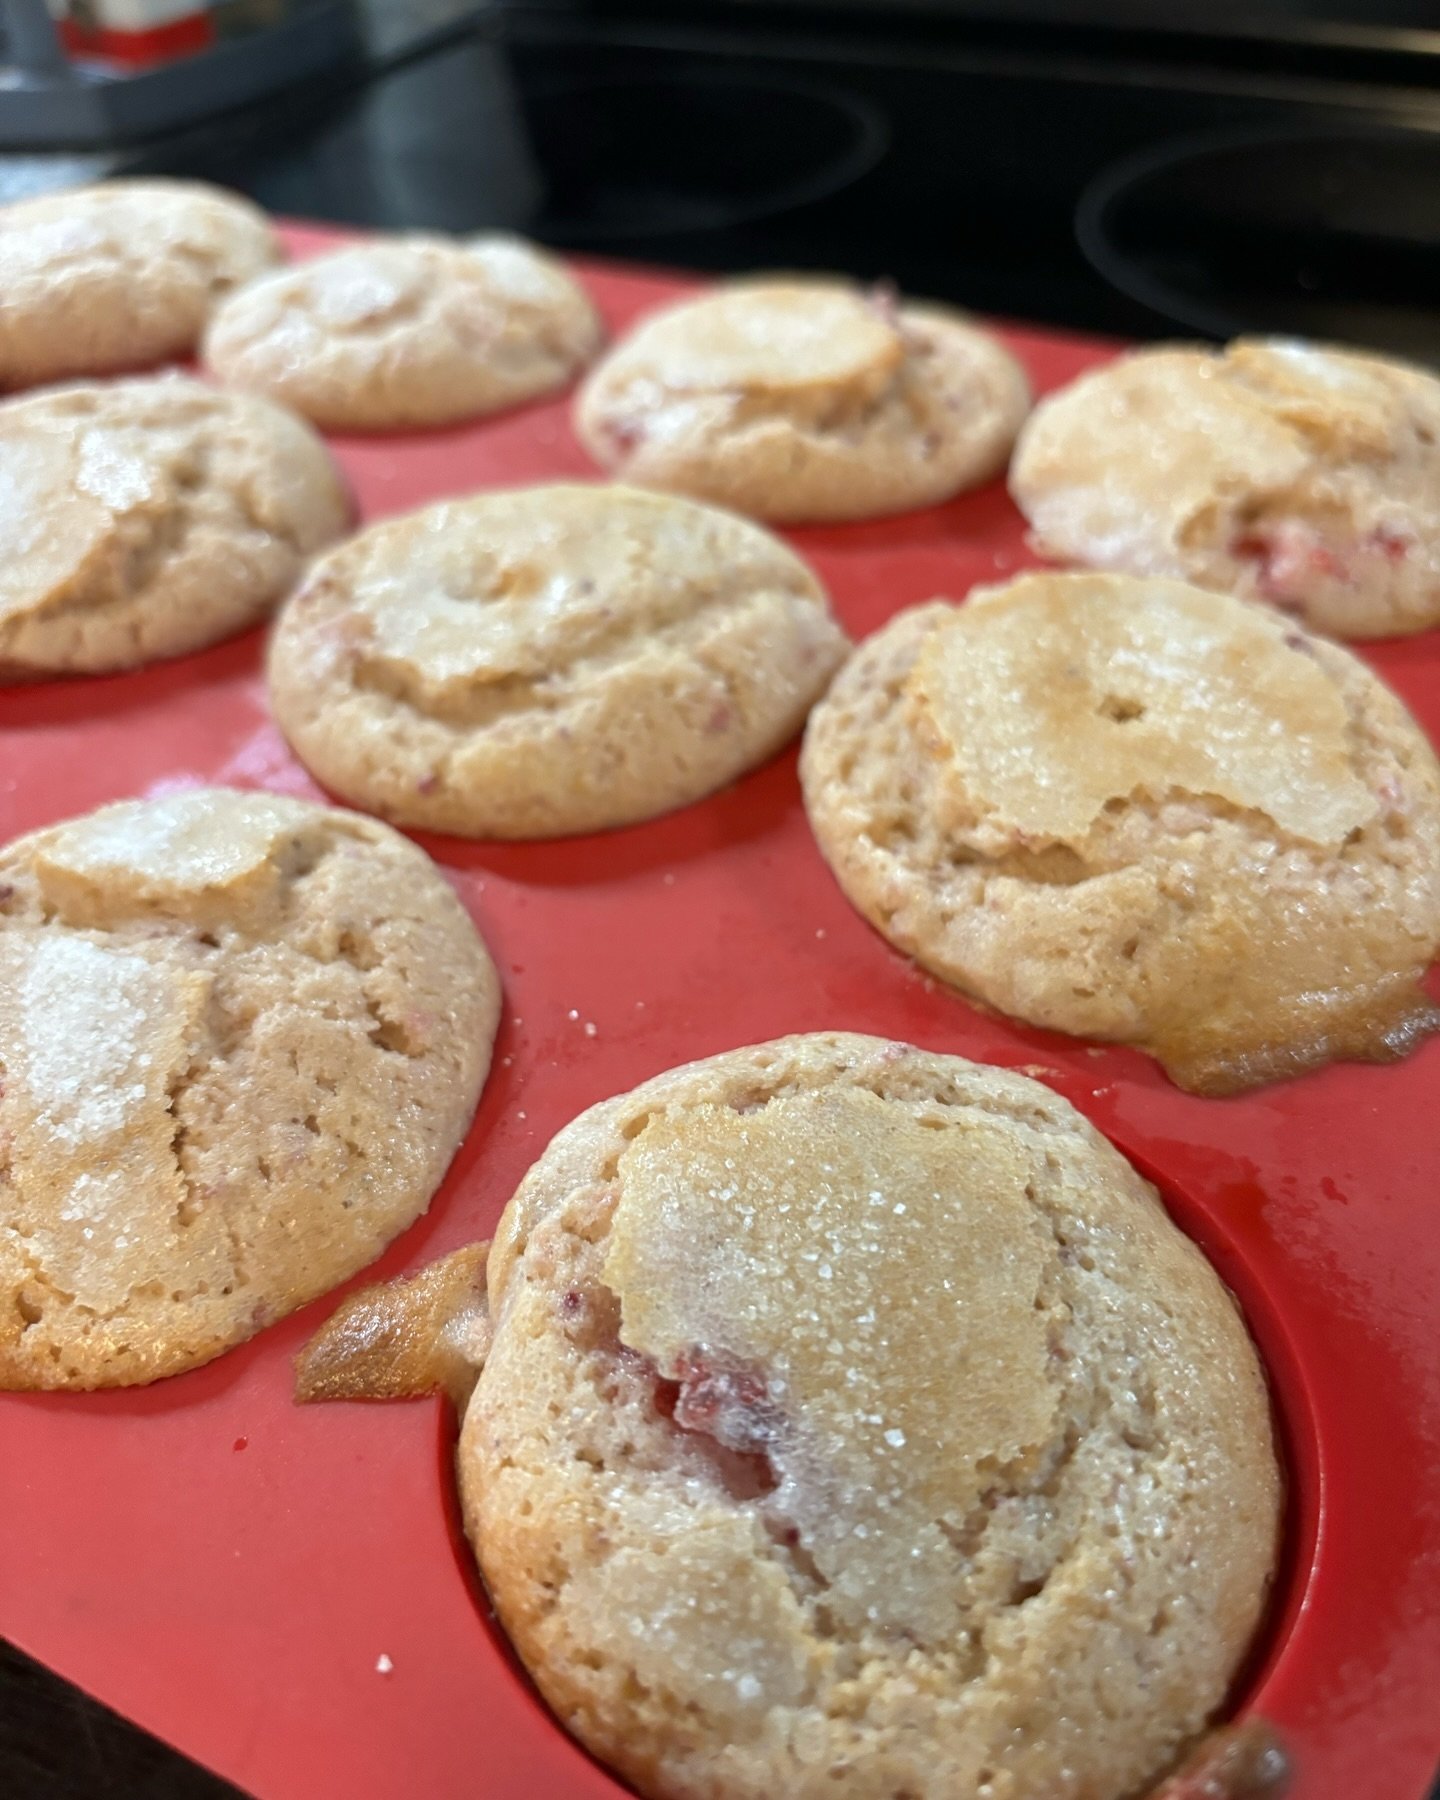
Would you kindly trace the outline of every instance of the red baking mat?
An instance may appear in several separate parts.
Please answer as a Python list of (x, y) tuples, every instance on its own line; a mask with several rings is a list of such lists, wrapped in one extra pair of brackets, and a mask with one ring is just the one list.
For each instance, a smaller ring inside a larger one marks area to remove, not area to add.
[[(501, 847), (426, 837), (482, 928), (507, 986), (495, 1065), (473, 1129), (432, 1209), (370, 1274), (392, 1276), (491, 1230), (517, 1179), (553, 1133), (584, 1107), (678, 1062), (788, 1032), (847, 1027), (1028, 1069), (1052, 1083), (1145, 1166), (1243, 1299), (1270, 1365), (1285, 1423), (1294, 1484), (1288, 1572), (1270, 1639), (1246, 1696), (1285, 1730), (1300, 1766), (1297, 1800), (1411, 1800), (1422, 1793), (1440, 1749), (1440, 1208), (1436, 1187), (1440, 1041), (1393, 1068), (1341, 1067), (1223, 1102), (1181, 1094), (1140, 1054), (1085, 1045), (983, 1016), (905, 964), (850, 911), (822, 864), (804, 823), (792, 751), (723, 794), (658, 823), (581, 841)], [(448, 1422), (438, 1404), (296, 1408), (289, 1398), (292, 1354), (334, 1304), (326, 1299), (199, 1372), (143, 1389), (88, 1396), (0, 1396), (0, 1633), (263, 1800), (528, 1800), (616, 1795), (616, 1785), (565, 1738), (533, 1699), (484, 1611), (453, 1529)], [(0, 835), (7, 837), (112, 799), (199, 780), (316, 794), (266, 717), (258, 632), (212, 651), (134, 675), (0, 691)], [(792, 532), (857, 637), (909, 604), (997, 579), (1028, 563), (1018, 516), (999, 486), (896, 521)], [(557, 401), (464, 429), (336, 445), (370, 519), (440, 496), (545, 477), (593, 474)], [(1440, 632), (1364, 652), (1440, 736)], [(1005, 333), (1043, 391), (1112, 353), (1097, 343), (1020, 330)], [(693, 284), (607, 268), (585, 275), (612, 328)], [(289, 235), (302, 256), (334, 240), (308, 228)]]

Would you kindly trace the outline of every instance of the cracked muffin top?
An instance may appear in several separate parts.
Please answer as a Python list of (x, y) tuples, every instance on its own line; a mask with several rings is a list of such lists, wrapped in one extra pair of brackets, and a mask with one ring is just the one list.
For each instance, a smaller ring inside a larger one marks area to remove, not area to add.
[(118, 180), (16, 202), (0, 209), (0, 387), (17, 387), (133, 369), (192, 354), (213, 307), (235, 288), (261, 274), (282, 258), (279, 240), (263, 212), (239, 195), (195, 181)]
[(857, 519), (933, 505), (992, 477), (1003, 465), (1031, 400), (1025, 373), (999, 342), (961, 315), (936, 306), (896, 302), (892, 294), (833, 280), (739, 281), (645, 317), (596, 367), (576, 397), (576, 433), (597, 461), (627, 482), (687, 493), (762, 519), (794, 522)]
[(1042, 573), (972, 595), (964, 607), (938, 601), (899, 614), (857, 649), (811, 717), (801, 764), (807, 811), (820, 846), (851, 902), (900, 949), (976, 998), (1036, 1025), (1135, 1044), (1156, 1056), (1181, 1086), (1221, 1094), (1336, 1059), (1388, 1060), (1403, 1054), (1440, 1021), (1419, 983), (1440, 944), (1440, 768), (1420, 729), (1395, 696), (1352, 654), (1268, 609), (1166, 580)]
[(789, 548), (749, 521), (682, 499), (618, 487), (549, 484), (446, 502), (373, 526), (319, 561), (279, 618), (268, 658), (272, 707), (285, 735), (315, 774), (343, 798), (403, 824), (482, 837), (547, 837), (626, 824), (690, 803), (741, 775), (792, 739), (843, 657), (846, 642), (816, 577)]
[(266, 393), (328, 429), (379, 430), (442, 424), (496, 411), (566, 386), (601, 343), (601, 322), (583, 289), (561, 265), (521, 239), (495, 234), (464, 241), (418, 234), (367, 242), (282, 270), (234, 295), (216, 314), (204, 341), (204, 360), (226, 384)]
[(674, 1070), (584, 1114), (555, 1138), (506, 1209), (489, 1258), (490, 1348), (465, 1416), (458, 1462), (468, 1528), (498, 1614), (548, 1701), (586, 1745), (654, 1800), (773, 1800), (774, 1796), (931, 1800), (1120, 1800), (1162, 1775), (1211, 1719), (1252, 1639), (1275, 1564), (1281, 1490), (1263, 1376), (1238, 1311), (1200, 1251), (1173, 1226), (1148, 1183), (1065, 1102), (1035, 1081), (865, 1036), (826, 1034), (781, 1040)]
[(201, 648), (256, 622), (277, 604), (301, 574), (306, 558), (342, 534), (351, 512), (342, 479), (324, 444), (301, 420), (261, 399), (223, 393), (186, 377), (164, 377), (62, 388), (0, 404), (0, 520), (7, 551), (0, 573), (0, 682), (122, 669)]
[(1296, 340), (1238, 340), (1224, 350), (1179, 346), (1140, 351), (1089, 374), (1039, 404), (1020, 437), (1010, 475), (1011, 490), (1044, 553), (1063, 559), (1134, 574), (1175, 577), (1288, 609), (1331, 636), (1365, 638), (1421, 631), (1440, 619), (1440, 379), (1410, 365)]
[(498, 979), (470, 920), (430, 859), (389, 828), (347, 813), (268, 795), (204, 789), (115, 805), (17, 840), (0, 854), (0, 1388), (88, 1388), (144, 1382), (201, 1364), (359, 1270), (425, 1209), (467, 1127), (488, 1066), (499, 1001)]

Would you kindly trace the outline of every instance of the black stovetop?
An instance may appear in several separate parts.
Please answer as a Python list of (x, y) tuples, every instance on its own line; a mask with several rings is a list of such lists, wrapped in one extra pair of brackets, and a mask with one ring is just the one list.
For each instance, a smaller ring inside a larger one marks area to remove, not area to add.
[[(488, 11), (445, 46), (370, 84), (299, 95), (144, 153), (143, 166), (226, 180), (280, 211), (366, 225), (520, 229), (559, 247), (709, 270), (783, 266), (843, 269), (982, 310), (1084, 329), (1141, 335), (1274, 329), (1340, 337), (1440, 359), (1440, 32), (1311, 25), (1307, 33), (1233, 35), (1180, 30), (1164, 5), (1165, 31), (1051, 22), (1034, 15), (1096, 13), (1098, 1), (1025, 0), (1011, 21), (970, 17), (976, 0), (949, 0), (944, 15), (829, 7), (821, 26), (812, 0), (779, 9), (729, 0), (554, 1)], [(1102, 14), (1136, 12), (1111, 0)]]
[[(540, 0), (491, 10), (381, 74), (353, 73), (118, 158), (116, 166), (208, 177), (247, 191), (272, 210), (362, 226), (517, 229), (564, 249), (707, 270), (801, 267), (841, 269), (980, 310), (1076, 329), (1152, 337), (1177, 330), (1297, 329), (1440, 358), (1440, 33), (1391, 28), (1440, 21), (1440, 0), (1272, 0), (1263, 8), (1107, 0), (913, 0), (912, 9), (793, 0), (788, 9), (746, 0)], [(232, 1791), (0, 1645), (0, 1794), (20, 1800), (224, 1800)]]

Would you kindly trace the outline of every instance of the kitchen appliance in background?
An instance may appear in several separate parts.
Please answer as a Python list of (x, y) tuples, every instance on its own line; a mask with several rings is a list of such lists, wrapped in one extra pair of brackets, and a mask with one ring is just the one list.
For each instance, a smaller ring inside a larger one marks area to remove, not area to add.
[(81, 147), (149, 137), (266, 95), (324, 70), (358, 59), (359, 29), (352, 0), (142, 0), (61, 0), (55, 16), (44, 0), (0, 0), (0, 148)]
[(139, 67), (163, 63), (209, 48), (216, 39), (216, 10), (203, 0), (59, 0), (54, 11), (62, 43), (72, 56), (106, 59)]
[[(1186, 332), (1314, 334), (1440, 363), (1440, 213), (1433, 204), (1440, 140), (1440, 0), (873, 0), (490, 0), (421, 54), (408, 52), (371, 80), (322, 97), (310, 92), (146, 147), (124, 161), (135, 171), (197, 175), (239, 186), (273, 210), (370, 228), (516, 229), (560, 249), (697, 269), (836, 268), (980, 311), (1144, 338)], [(397, 19), (411, 0), (383, 0)]]

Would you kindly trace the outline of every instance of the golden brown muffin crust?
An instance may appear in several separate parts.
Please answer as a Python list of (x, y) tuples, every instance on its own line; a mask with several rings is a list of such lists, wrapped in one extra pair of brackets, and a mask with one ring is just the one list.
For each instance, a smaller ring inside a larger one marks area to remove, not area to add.
[(845, 283), (793, 280), (736, 282), (645, 318), (593, 371), (576, 399), (576, 432), (595, 459), (625, 481), (687, 493), (762, 519), (789, 521), (858, 519), (937, 503), (990, 477), (1002, 466), (1029, 405), (1027, 378), (999, 343), (960, 315), (932, 306), (903, 304)]
[(436, 506), (371, 528), (320, 561), (279, 619), (268, 659), (272, 705), (282, 729), (309, 767), (339, 795), (401, 823), (474, 836), (545, 837), (627, 824), (696, 800), (761, 762), (793, 737), (842, 658), (846, 642), (815, 576), (787, 547), (747, 521), (684, 500), (621, 488), (556, 485), (487, 494)]
[(192, 651), (251, 625), (277, 604), (298, 578), (309, 555), (341, 535), (351, 510), (341, 476), (321, 440), (301, 421), (268, 403), (174, 376), (62, 388), (0, 405), (0, 518), (8, 548), (0, 573), (0, 681), (121, 669)]
[(130, 370), (192, 353), (213, 307), (234, 289), (260, 275), (281, 258), (280, 241), (265, 215), (243, 197), (202, 183), (159, 180), (117, 180), (0, 207), (0, 388), (30, 386), (74, 377)]
[(1440, 383), (1432, 374), (1401, 363), (1298, 341), (1238, 340), (1223, 351), (1181, 345), (1140, 351), (1090, 373), (1040, 403), (1019, 438), (1010, 477), (1012, 492), (1046, 554), (1106, 569), (1178, 578), (1289, 609), (1333, 636), (1364, 638), (1419, 631), (1440, 621)]
[(824, 1033), (738, 1051), (673, 1071), (585, 1114), (556, 1137), (506, 1209), (488, 1264), (494, 1342), (464, 1419), (459, 1464), (468, 1527), (500, 1618), (561, 1721), (643, 1793), (661, 1800), (815, 1800), (825, 1794), (921, 1800), (1120, 1800), (1165, 1770), (1218, 1706), (1258, 1619), (1274, 1562), (1280, 1495), (1263, 1378), (1238, 1313), (1201, 1254), (1171, 1225), (1147, 1183), (1062, 1100), (1026, 1078), (866, 1037)]
[(1398, 700), (1355, 657), (1268, 610), (1173, 583), (1124, 577), (1040, 574), (973, 596), (963, 609), (940, 602), (901, 613), (858, 649), (812, 717), (801, 762), (808, 814), (822, 850), (852, 902), (899, 948), (977, 998), (1037, 1025), (1136, 1044), (1157, 1056), (1180, 1085), (1219, 1094), (1339, 1058), (1387, 1059), (1405, 1053), (1437, 1020), (1419, 984), (1440, 939), (1440, 770), (1424, 737)]
[(436, 425), (492, 412), (564, 387), (597, 350), (601, 324), (584, 291), (562, 266), (522, 240), (495, 234), (463, 242), (418, 234), (373, 240), (322, 256), (250, 285), (218, 310), (205, 337), (204, 360), (225, 383), (267, 394), (323, 426), (340, 430), (379, 430)]
[(372, 820), (279, 797), (201, 788), (158, 800), (121, 803), (15, 841), (0, 856), (0, 1387), (89, 1388), (147, 1381), (200, 1364), (356, 1272), (425, 1209), (468, 1125), (487, 1066), (499, 1005), (499, 984), (484, 948), (450, 887), (419, 849)]

